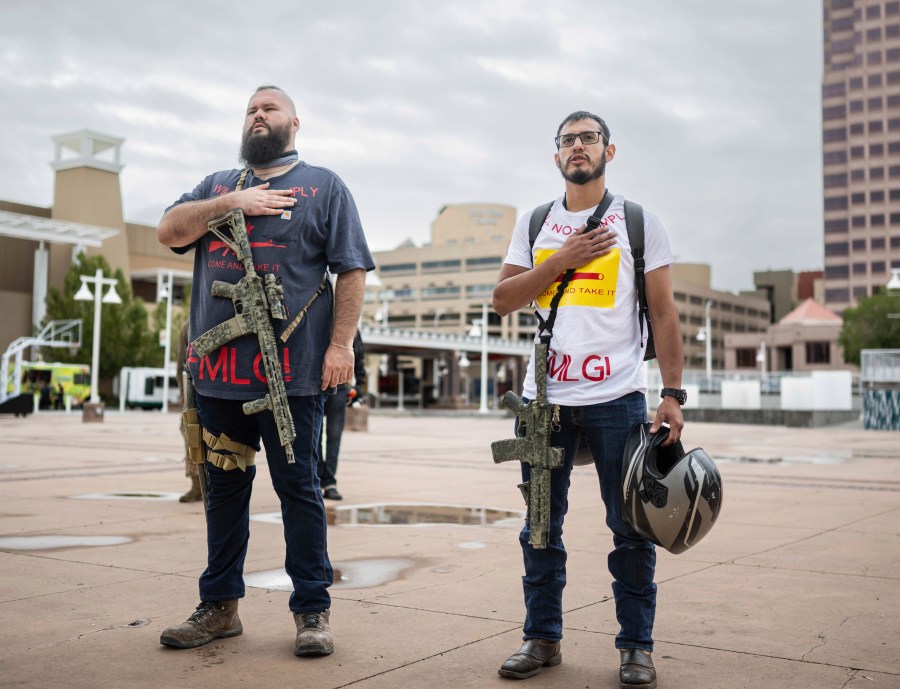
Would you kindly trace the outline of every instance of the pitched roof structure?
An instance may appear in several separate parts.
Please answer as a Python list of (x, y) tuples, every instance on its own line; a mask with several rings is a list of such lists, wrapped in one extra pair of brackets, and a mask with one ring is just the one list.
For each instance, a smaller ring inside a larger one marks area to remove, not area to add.
[(822, 305), (816, 302), (812, 298), (808, 298), (796, 308), (782, 318), (778, 323), (783, 324), (830, 324), (843, 322), (841, 317), (835, 314)]

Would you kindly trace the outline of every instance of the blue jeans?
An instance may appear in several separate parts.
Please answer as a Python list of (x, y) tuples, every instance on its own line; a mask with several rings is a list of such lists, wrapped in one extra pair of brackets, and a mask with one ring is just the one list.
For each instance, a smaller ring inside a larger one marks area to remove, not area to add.
[[(282, 448), (273, 415), (267, 411), (248, 416), (243, 413), (242, 402), (196, 395), (201, 425), (216, 437), (224, 432), (231, 439), (259, 450), (261, 440), (266, 449), (268, 468), (275, 491), (280, 500), (286, 546), (285, 569), (292, 581), (294, 589), (288, 605), (293, 612), (320, 612), (330, 607), (328, 588), (333, 581), (333, 570), (327, 554), (325, 509), (316, 473), (318, 438), (322, 420), (324, 393), (312, 396), (288, 397), (296, 433), (293, 447), (295, 463), (288, 464)], [(230, 600), (244, 597), (243, 567), (249, 541), (250, 498), (256, 466), (225, 471), (207, 463), (208, 483), (207, 535), (208, 545), (208, 565), (199, 581), (200, 599), (209, 601)]]
[[(646, 398), (641, 392), (634, 392), (609, 402), (577, 407), (560, 406), (560, 429), (551, 433), (551, 444), (565, 450), (565, 465), (551, 472), (551, 519), (548, 548), (535, 550), (529, 543), (529, 530), (527, 522), (520, 534), (526, 572), (523, 581), (526, 610), (524, 637), (556, 641), (562, 639), (562, 596), (566, 581), (566, 552), (562, 539), (564, 517), (568, 507), (567, 496), (574, 457), (583, 434), (594, 458), (602, 499), (606, 508), (606, 524), (612, 532), (614, 549), (608, 555), (608, 567), (613, 579), (612, 587), (620, 630), (615, 639), (616, 648), (653, 649), (652, 631), (656, 604), (655, 565), (655, 545), (638, 535), (623, 519), (620, 491), (624, 444), (632, 424), (646, 421)], [(530, 466), (522, 463), (523, 481), (530, 478)]]
[(321, 438), (319, 444), (319, 456), (317, 472), (322, 488), (333, 487), (337, 484), (336, 476), (341, 439), (345, 423), (346, 409), (350, 386), (346, 384), (342, 384), (337, 387), (335, 394), (326, 396), (324, 407), (324, 413), (325, 417), (324, 426), (326, 445), (323, 453)]

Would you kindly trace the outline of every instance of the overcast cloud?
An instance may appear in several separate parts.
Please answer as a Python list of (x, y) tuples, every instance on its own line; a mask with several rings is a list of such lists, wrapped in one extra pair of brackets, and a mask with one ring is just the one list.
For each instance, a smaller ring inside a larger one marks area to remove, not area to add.
[(554, 134), (559, 121), (572, 110), (589, 109), (606, 118), (619, 151), (608, 169), (608, 186), (653, 210), (667, 226), (677, 260), (712, 263), (714, 287), (734, 290), (751, 288), (753, 270), (822, 268), (820, 113), (822, 30), (820, 0), (559, 0), (479, 0), (433, 3), (400, 0), (264, 3), (155, 0), (151, 3), (37, 0), (0, 9), (0, 147), (3, 163), (1, 199), (47, 206), (52, 204), (51, 136), (85, 128), (124, 138), (122, 188), (126, 220), (155, 224), (166, 206), (214, 170), (235, 167), (244, 107), (257, 84), (277, 83), (294, 97), (302, 124), (297, 144), (303, 159), (338, 172), (355, 196), (373, 250), (392, 249), (408, 238), (420, 245), (428, 241), (431, 222), (445, 203), (488, 202), (513, 205), (519, 214), (562, 193), (562, 181), (552, 162)]

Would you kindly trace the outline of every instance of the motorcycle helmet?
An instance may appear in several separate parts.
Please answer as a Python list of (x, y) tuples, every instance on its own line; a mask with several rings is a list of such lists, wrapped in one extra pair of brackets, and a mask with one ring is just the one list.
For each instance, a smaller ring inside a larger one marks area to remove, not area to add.
[(662, 426), (656, 434), (649, 434), (651, 423), (638, 423), (633, 426), (626, 441), (623, 463), (623, 481), (622, 485), (623, 513), (626, 522), (641, 535), (674, 554), (682, 553), (700, 541), (710, 530), (718, 517), (722, 503), (722, 479), (714, 462), (701, 447), (685, 453), (680, 440), (666, 447), (661, 446), (670, 433), (668, 427)]

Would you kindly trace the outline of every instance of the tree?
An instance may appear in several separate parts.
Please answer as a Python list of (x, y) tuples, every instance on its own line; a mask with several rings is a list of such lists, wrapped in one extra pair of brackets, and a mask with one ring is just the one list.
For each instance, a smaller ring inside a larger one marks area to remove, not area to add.
[[(158, 342), (158, 334), (152, 332), (149, 325), (148, 313), (142, 302), (134, 298), (129, 283), (120, 268), (113, 272), (104, 256), (87, 256), (81, 253), (65, 277), (63, 291), (50, 287), (46, 301), (46, 321), (58, 319), (82, 319), (82, 346), (74, 352), (64, 348), (54, 349), (53, 357), (62, 362), (92, 363), (94, 301), (76, 301), (73, 297), (81, 285), (80, 275), (93, 276), (98, 268), (103, 270), (104, 276), (117, 278), (116, 289), (122, 300), (122, 304), (103, 304), (101, 311), (101, 335), (100, 358), (98, 375), (101, 381), (111, 381), (124, 366), (160, 366), (163, 358)], [(99, 287), (91, 285), (92, 290)]]
[[(843, 326), (838, 342), (843, 348), (845, 361), (859, 365), (862, 349), (887, 349), (900, 348), (900, 296), (881, 293), (859, 300), (856, 307), (846, 309), (843, 313)], [(891, 314), (897, 314), (892, 319)]]

